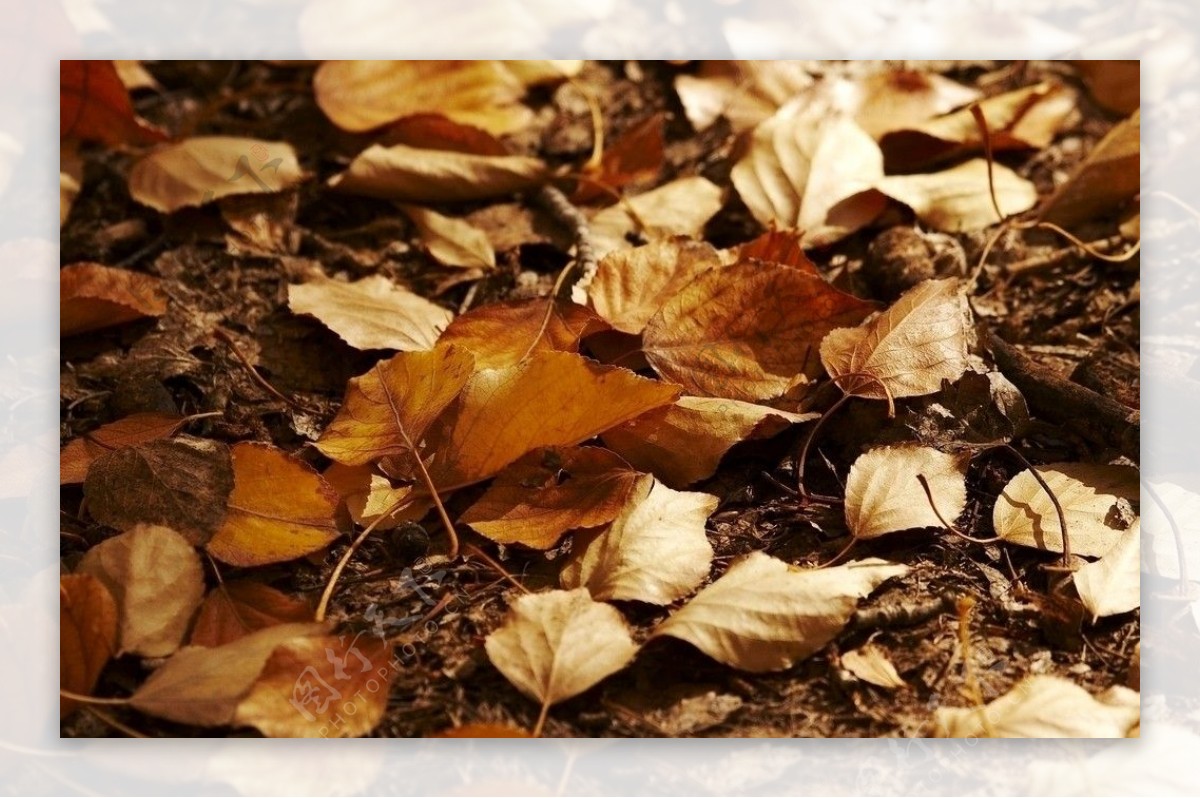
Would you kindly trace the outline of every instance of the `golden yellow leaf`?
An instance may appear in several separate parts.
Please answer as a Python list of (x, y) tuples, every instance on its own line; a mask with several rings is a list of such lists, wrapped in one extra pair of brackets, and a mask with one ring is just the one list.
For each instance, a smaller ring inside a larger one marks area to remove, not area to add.
[(117, 325), (144, 318), (162, 316), (167, 310), (166, 296), (161, 287), (161, 280), (152, 276), (92, 263), (77, 263), (60, 269), (60, 334), (64, 337)]
[[(852, 466), (846, 481), (845, 514), (847, 526), (856, 538), (868, 539), (899, 531), (931, 527), (945, 528), (937, 514), (952, 524), (966, 506), (966, 474), (970, 454), (947, 454), (929, 447), (914, 445), (878, 447), (859, 457)], [(917, 476), (925, 477), (937, 509), (936, 514)]]
[(1138, 725), (1140, 717), (1139, 693), (1121, 686), (1114, 686), (1098, 696), (1091, 695), (1087, 690), (1061, 677), (1045, 675), (1035, 675), (1024, 678), (1003, 695), (983, 707), (941, 707), (935, 710), (934, 723), (936, 738), (1123, 738)]
[(359, 349), (389, 349), (411, 351), (430, 349), (454, 316), (451, 312), (398, 285), (383, 275), (373, 275), (352, 283), (329, 279), (319, 279), (308, 283), (288, 286), (288, 303), (294, 313), (313, 315), (352, 346)]
[(191, 632), (189, 643), (194, 646), (216, 647), (232, 642), (261, 629), (285, 623), (297, 623), (309, 621), (313, 616), (313, 609), (307, 601), (287, 595), (263, 583), (247, 579), (223, 582), (212, 589), (201, 606)]
[(418, 206), (405, 205), (401, 208), (417, 228), (424, 246), (432, 257), (443, 265), (467, 268), (493, 269), (496, 264), (494, 251), (486, 233), (462, 219), (442, 215)]
[[(626, 237), (630, 233), (640, 233), (650, 240), (677, 235), (698, 238), (706, 224), (723, 206), (723, 191), (704, 177), (690, 176), (681, 178), (602, 210), (591, 217), (590, 226), (596, 255), (601, 257), (614, 250), (630, 247)], [(628, 212), (630, 206), (636, 214), (636, 219)]]
[(130, 194), (136, 201), (167, 214), (186, 207), (199, 206), (226, 196), (264, 192), (277, 192), (298, 184), (304, 179), (293, 148), (288, 143), (222, 136), (192, 137), (160, 148), (138, 160), (131, 169), (128, 180)]
[(109, 451), (171, 436), (185, 420), (176, 414), (147, 412), (136, 413), (105, 425), (72, 440), (60, 451), (60, 484), (78, 484), (84, 481), (91, 464)]
[(455, 202), (486, 199), (529, 190), (541, 184), (547, 177), (546, 165), (538, 159), (521, 156), (487, 156), (440, 150), (421, 149), (399, 144), (388, 147), (373, 145), (356, 157), (346, 171), (332, 177), (328, 186), (346, 193), (414, 203)]
[(290, 561), (319, 550), (336, 540), (340, 534), (333, 519), (339, 497), (311, 466), (270, 445), (244, 441), (231, 448), (234, 473), (234, 483), (224, 524), (207, 544), (208, 552), (223, 562), (243, 567)]
[[(86, 574), (60, 576), (60, 689), (82, 695), (90, 694), (104, 666), (117, 651), (118, 613), (116, 602), (99, 578)], [(65, 718), (77, 708), (79, 702), (60, 696), (60, 720)]]
[(1116, 544), (1098, 560), (1081, 566), (1072, 576), (1081, 601), (1095, 619), (1132, 611), (1140, 606), (1141, 568), (1141, 539), (1139, 518), (1129, 529), (1122, 532)]
[(872, 644), (868, 644), (862, 647), (843, 654), (841, 658), (841, 665), (857, 678), (870, 684), (888, 689), (897, 689), (907, 686), (881, 648)]
[[(885, 195), (909, 206), (920, 220), (937, 229), (953, 232), (981, 229), (1000, 222), (990, 196), (987, 163), (982, 159), (974, 159), (940, 172), (885, 177), (876, 183), (876, 188)], [(997, 202), (1006, 217), (1028, 210), (1037, 203), (1037, 192), (1033, 184), (997, 162), (993, 167), (993, 184)]]
[(454, 319), (439, 338), (439, 345), (455, 345), (470, 351), (475, 357), (476, 368), (483, 369), (515, 366), (528, 354), (545, 351), (578, 352), (581, 338), (608, 327), (591, 309), (573, 302), (548, 298), (532, 298), (491, 303), (474, 309)]
[(1140, 192), (1140, 110), (1135, 110), (1132, 116), (1116, 125), (1094, 148), (1063, 185), (1048, 199), (1039, 216), (1042, 220), (1069, 227), (1111, 212)]
[(631, 249), (612, 251), (601, 260), (588, 290), (589, 302), (598, 314), (616, 329), (638, 335), (663, 304), (703, 272), (721, 265), (716, 250), (708, 243), (677, 237)]

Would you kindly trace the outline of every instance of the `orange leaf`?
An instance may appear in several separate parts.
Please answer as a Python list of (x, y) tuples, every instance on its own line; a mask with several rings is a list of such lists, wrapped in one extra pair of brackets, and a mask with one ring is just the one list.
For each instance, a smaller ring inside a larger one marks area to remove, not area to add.
[(729, 250), (723, 250), (721, 254), (727, 263), (734, 263), (753, 259), (793, 267), (820, 277), (820, 271), (804, 252), (801, 245), (802, 235), (792, 230), (778, 230), (772, 229), (756, 238)]
[(577, 352), (581, 338), (604, 329), (607, 325), (589, 309), (577, 303), (541, 298), (493, 303), (471, 310), (451, 322), (439, 339), (439, 345), (450, 344), (460, 346), (474, 354), (476, 368), (502, 368), (516, 365), (528, 353), (548, 351)]
[(98, 141), (113, 147), (125, 144), (149, 144), (166, 140), (167, 136), (135, 115), (128, 92), (112, 62), (105, 60), (60, 60), (60, 138)]
[[(60, 579), (60, 687), (70, 692), (83, 695), (90, 694), (103, 668), (117, 649), (118, 615), (115, 600), (99, 579), (87, 574), (63, 575)], [(67, 717), (78, 706), (75, 701), (60, 696), (60, 719)]]
[(459, 519), (486, 537), (500, 543), (520, 543), (536, 549), (550, 549), (568, 530), (605, 524), (617, 516), (641, 476), (616, 454), (598, 447), (548, 447), (530, 452), (500, 472), (490, 489)]
[(92, 463), (109, 451), (167, 437), (174, 433), (185, 420), (176, 414), (147, 412), (134, 414), (102, 426), (69, 442), (60, 452), (60, 484), (77, 484), (83, 482)]
[(589, 299), (596, 312), (618, 330), (635, 335), (641, 333), (647, 323), (664, 304), (702, 273), (721, 265), (717, 252), (711, 245), (681, 237), (677, 237), (632, 249), (612, 251), (601, 260), (588, 291)]
[(235, 641), (257, 630), (284, 623), (311, 621), (314, 609), (307, 602), (287, 595), (265, 584), (250, 580), (238, 580), (223, 583), (211, 590), (201, 606), (190, 636), (190, 645), (214, 647)]
[(613, 201), (613, 195), (594, 183), (599, 183), (613, 190), (618, 190), (630, 183), (637, 181), (651, 180), (656, 177), (661, 169), (664, 158), (663, 113), (653, 115), (626, 132), (604, 151), (599, 168), (595, 174), (588, 175), (589, 181), (579, 181), (572, 198), (575, 203), (585, 204), (600, 200)]
[(78, 263), (60, 269), (60, 333), (64, 337), (117, 325), (144, 318), (162, 316), (167, 310), (166, 297), (161, 288), (161, 281), (156, 277), (92, 263)]
[(234, 483), (224, 524), (207, 544), (208, 551), (219, 560), (236, 566), (254, 566), (291, 560), (322, 549), (339, 536), (333, 516), (339, 501), (337, 495), (318, 473), (305, 463), (281, 450), (265, 444), (242, 442), (231, 447)]
[(479, 128), (455, 122), (439, 114), (419, 114), (399, 119), (382, 131), (378, 143), (387, 146), (402, 144), (411, 147), (489, 156), (501, 156), (509, 154), (503, 144), (489, 133)]

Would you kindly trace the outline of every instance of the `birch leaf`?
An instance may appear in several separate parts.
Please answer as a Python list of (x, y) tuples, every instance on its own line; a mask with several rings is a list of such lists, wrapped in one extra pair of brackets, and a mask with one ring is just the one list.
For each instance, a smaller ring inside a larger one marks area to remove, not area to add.
[(91, 464), (110, 451), (170, 436), (184, 423), (184, 419), (176, 414), (148, 412), (134, 414), (102, 426), (70, 441), (60, 452), (60, 484), (76, 484), (84, 482)]
[[(990, 196), (987, 163), (982, 159), (974, 159), (943, 171), (925, 174), (887, 176), (874, 185), (880, 192), (910, 207), (921, 221), (937, 229), (950, 232), (982, 229), (1000, 222)], [(1033, 184), (1002, 164), (994, 163), (992, 180), (997, 202), (1005, 217), (1031, 209), (1037, 202), (1037, 191)]]
[(977, 738), (982, 737), (1009, 738), (1124, 738), (1140, 721), (1140, 703), (1138, 693), (1118, 685), (1098, 696), (1093, 696), (1085, 689), (1060, 677), (1035, 674), (1025, 678), (1005, 694), (981, 708), (937, 708), (934, 723), (937, 737)]
[(145, 318), (162, 316), (167, 310), (167, 303), (161, 280), (152, 276), (92, 263), (77, 263), (60, 269), (60, 335), (64, 337), (126, 323)]
[(227, 581), (213, 588), (205, 599), (196, 617), (189, 640), (192, 646), (216, 647), (233, 642), (261, 629), (285, 623), (299, 623), (311, 620), (314, 611), (307, 601), (290, 596), (263, 583), (247, 579)]
[(137, 201), (163, 213), (170, 213), (186, 207), (199, 206), (223, 197), (244, 194), (278, 192), (300, 183), (304, 178), (293, 149), (288, 143), (224, 136), (202, 136), (162, 147), (139, 159), (131, 168), (128, 181), (130, 195)]
[[(590, 225), (596, 256), (602, 257), (612, 251), (629, 247), (627, 236), (636, 233), (642, 234), (649, 240), (673, 236), (699, 237), (706, 223), (723, 207), (722, 189), (701, 176), (688, 176), (671, 182), (650, 191), (628, 198), (626, 203), (618, 203), (591, 216)], [(637, 215), (636, 220), (626, 208), (631, 206)], [(645, 229), (638, 223), (639, 218), (645, 225)]]
[(405, 205), (401, 208), (418, 229), (422, 243), (432, 257), (443, 265), (464, 268), (494, 269), (496, 264), (494, 251), (486, 233), (462, 219), (442, 215), (418, 206)]
[(929, 447), (909, 445), (876, 448), (859, 457), (850, 469), (846, 484), (845, 516), (848, 527), (856, 538), (868, 539), (899, 531), (931, 527), (944, 528), (917, 477), (922, 474), (927, 480), (938, 513), (951, 524), (962, 512), (966, 504), (966, 474), (969, 454), (946, 454)]
[(678, 237), (631, 249), (612, 251), (601, 260), (588, 291), (590, 303), (597, 313), (616, 329), (635, 335), (639, 335), (661, 306), (702, 273), (720, 265), (716, 250), (709, 244)]
[(1074, 572), (1073, 579), (1082, 603), (1092, 614), (1093, 620), (1132, 611), (1140, 606), (1140, 572), (1141, 538), (1139, 520), (1121, 534), (1116, 544), (1098, 560), (1084, 565)]
[[(60, 579), (60, 688), (77, 694), (90, 695), (102, 670), (117, 650), (118, 626), (118, 608), (112, 595), (99, 579), (90, 574), (64, 574)], [(77, 701), (60, 696), (60, 719), (65, 718), (79, 706)]]
[(352, 283), (322, 278), (309, 283), (288, 285), (288, 303), (293, 312), (314, 316), (348, 343), (358, 349), (384, 349), (411, 351), (430, 349), (454, 316), (451, 312), (394, 283), (383, 275), (373, 275)]
[(606, 328), (605, 323), (591, 310), (574, 302), (547, 298), (536, 298), (492, 303), (475, 308), (454, 319), (439, 338), (439, 345), (453, 344), (469, 351), (474, 355), (477, 369), (501, 368), (515, 366), (528, 354), (545, 351), (578, 352), (582, 337)]
[(887, 689), (904, 688), (906, 684), (884, 652), (877, 646), (869, 644), (849, 652), (841, 656), (841, 665), (857, 678), (870, 684)]
[(538, 159), (520, 156), (487, 156), (440, 150), (419, 149), (403, 145), (386, 146), (374, 145), (356, 156), (346, 171), (333, 176), (329, 182), (330, 187), (346, 193), (413, 203), (459, 202), (486, 199), (526, 191), (541, 184), (548, 175), (544, 163)]

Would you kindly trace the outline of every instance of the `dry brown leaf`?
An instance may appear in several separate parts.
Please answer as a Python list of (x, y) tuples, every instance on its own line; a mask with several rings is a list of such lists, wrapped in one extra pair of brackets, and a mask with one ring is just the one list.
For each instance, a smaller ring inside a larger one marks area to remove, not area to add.
[(332, 177), (328, 184), (334, 189), (347, 193), (413, 203), (457, 202), (485, 199), (522, 192), (536, 187), (546, 179), (546, 165), (538, 159), (521, 156), (486, 156), (439, 150), (419, 149), (404, 145), (383, 146), (373, 145), (355, 158), (346, 171)]
[[(377, 524), (375, 528), (382, 530), (392, 529), (406, 522), (419, 520), (433, 506), (428, 497), (418, 496), (411, 485), (394, 486), (391, 481), (377, 472), (373, 467), (365, 465), (349, 466), (335, 462), (323, 472), (322, 476), (345, 504), (352, 521), (361, 526)], [(379, 520), (386, 513), (387, 519)]]
[(152, 276), (92, 263), (78, 263), (60, 269), (60, 335), (64, 337), (117, 325), (144, 318), (162, 316), (167, 310), (166, 296), (161, 287), (162, 281)]
[(141, 525), (100, 543), (87, 552), (79, 564), (78, 573), (89, 574), (100, 580), (112, 595), (120, 611), (119, 652), (154, 657), (168, 656), (179, 647), (204, 594), (203, 572), (198, 555), (189, 542), (173, 530), (163, 526)]
[[(921, 221), (937, 229), (952, 232), (981, 229), (999, 222), (989, 191), (987, 162), (982, 159), (973, 159), (944, 171), (926, 174), (900, 175), (883, 178), (875, 186), (880, 192), (910, 207)], [(992, 179), (997, 202), (1006, 217), (1020, 213), (1033, 207), (1037, 201), (1037, 192), (1033, 184), (1003, 165), (994, 163)]]
[(218, 201), (218, 207), (222, 217), (234, 233), (226, 237), (227, 250), (234, 255), (246, 254), (269, 257), (281, 255), (293, 255), (298, 251), (301, 237), (295, 221), (299, 206), (299, 193), (293, 190), (279, 193), (268, 193), (245, 194), (225, 197)]
[(471, 723), (441, 731), (430, 736), (440, 738), (528, 738), (532, 736), (522, 729), (499, 724), (479, 723)]
[(734, 264), (742, 261), (757, 260), (788, 266), (819, 276), (820, 272), (817, 267), (805, 254), (801, 245), (803, 234), (793, 230), (783, 230), (771, 229), (754, 239), (735, 247), (718, 251), (722, 261), (726, 265)]
[(824, 336), (835, 327), (860, 322), (875, 306), (839, 290), (817, 276), (784, 265), (750, 262), (704, 272), (665, 304), (649, 322), (644, 331), (644, 349), (647, 359), (662, 376), (683, 386), (690, 393), (752, 401), (780, 396), (799, 375), (815, 376), (821, 370), (817, 350)]
[(751, 128), (768, 118), (782, 105), (812, 85), (814, 80), (803, 61), (790, 60), (764, 60), (760, 61), (705, 61), (696, 75), (678, 75), (675, 80), (675, 87), (688, 118), (697, 132), (706, 129), (720, 116), (727, 117), (735, 133)]
[(636, 335), (640, 333), (663, 304), (703, 272), (721, 265), (717, 251), (706, 242), (677, 237), (631, 249), (611, 252), (601, 260), (588, 290), (589, 302), (598, 314), (616, 329)]
[(532, 451), (501, 471), (485, 494), (461, 516), (461, 522), (469, 524), (476, 532), (498, 543), (520, 543), (532, 548), (549, 549), (569, 530), (606, 524), (615, 518), (632, 495), (641, 475), (614, 453), (597, 447), (549, 447)]
[(515, 367), (527, 354), (547, 351), (578, 352), (581, 338), (608, 327), (591, 309), (573, 302), (545, 297), (492, 303), (476, 308), (456, 318), (440, 336), (439, 345), (455, 345), (470, 351), (475, 357), (476, 369)]
[(166, 525), (197, 545), (207, 542), (224, 520), (226, 503), (233, 486), (233, 476), (228, 447), (224, 443), (188, 436), (181, 436), (171, 439), (151, 441), (108, 452), (92, 463), (84, 483), (89, 512), (98, 522), (123, 531), (141, 523)]
[[(983, 99), (978, 105), (987, 121), (992, 150), (996, 152), (1017, 149), (1040, 149), (1050, 144), (1076, 109), (1075, 93), (1064, 86), (1048, 83), (1041, 83)], [(969, 107), (935, 119), (909, 129), (893, 131), (883, 137), (880, 143), (885, 154), (888, 171), (908, 171), (983, 151), (983, 137)]]
[(761, 672), (782, 670), (820, 650), (842, 630), (857, 608), (858, 601), (888, 579), (906, 574), (907, 567), (872, 558), (823, 569), (801, 569), (761, 552), (754, 552), (732, 565), (722, 577), (706, 588), (654, 630), (650, 638), (670, 636), (690, 643), (717, 661), (745, 671)]
[(488, 636), (485, 642), (485, 650), (492, 664), (524, 695), (545, 705), (552, 705), (582, 693), (604, 678), (621, 669), (632, 659), (638, 649), (621, 614), (614, 607), (593, 600), (585, 588), (569, 591), (557, 590), (521, 596), (511, 607), (503, 626)]
[(883, 650), (871, 643), (860, 648), (843, 654), (841, 658), (841, 665), (857, 678), (870, 684), (887, 689), (899, 689), (907, 686)]
[(333, 460), (348, 465), (363, 465), (386, 456), (412, 454), (431, 423), (459, 394), (474, 370), (474, 359), (468, 351), (452, 346), (440, 346), (428, 352), (401, 353), (386, 361), (382, 361), (365, 374), (350, 380), (344, 402), (338, 414), (315, 445), (320, 451)]
[[(1090, 557), (1102, 557), (1120, 541), (1127, 528), (1118, 507), (1118, 501), (1122, 500), (1136, 506), (1140, 495), (1139, 472), (1135, 467), (1078, 463), (1056, 463), (1037, 467), (1039, 474), (1057, 497), (1065, 516), (1072, 554)], [(1007, 484), (994, 506), (993, 523), (996, 533), (1007, 542), (1059, 553), (1063, 551), (1062, 535), (1057, 512), (1049, 496), (1029, 471), (1025, 469)]]
[(763, 225), (803, 229), (805, 246), (821, 246), (833, 243), (872, 221), (886, 204), (883, 198), (870, 190), (884, 177), (882, 155), (875, 141), (852, 120), (843, 116), (825, 119), (813, 115), (802, 105), (788, 105), (756, 128), (748, 153), (732, 168), (731, 180), (753, 216)]
[(1122, 60), (1100, 59), (1098, 60), (1080, 60), (1071, 62), (1083, 78), (1092, 99), (1106, 110), (1126, 116), (1140, 107), (1140, 60)]
[(278, 192), (298, 184), (305, 178), (293, 149), (288, 143), (224, 136), (205, 136), (192, 138), (162, 147), (139, 159), (131, 168), (128, 180), (129, 193), (133, 199), (158, 211), (168, 213), (187, 207), (199, 206), (223, 197), (244, 194)]
[(493, 60), (353, 60), (324, 62), (315, 72), (313, 86), (317, 105), (340, 128), (354, 132), (367, 131), (408, 116), (431, 113), (441, 114), (457, 122), (472, 125), (496, 134), (508, 133), (524, 127), (532, 119), (532, 112), (519, 102), (525, 91), (525, 83), (502, 62)]
[(829, 374), (836, 378), (854, 374), (867, 374), (874, 378), (848, 377), (837, 381), (843, 391), (862, 397), (876, 399), (912, 397), (933, 393), (941, 389), (943, 380), (956, 381), (970, 366), (970, 349), (974, 341), (972, 321), (962, 280), (951, 278), (922, 282), (902, 295), (890, 308), (860, 327), (834, 330), (820, 344), (820, 358)]
[(213, 648), (195, 646), (182, 649), (151, 674), (130, 698), (130, 705), (144, 713), (175, 722), (208, 727), (230, 724), (240, 701), (251, 690), (275, 648), (293, 639), (324, 634), (327, 625), (314, 623), (293, 623), (273, 626), (254, 632), (231, 643)]
[(127, 144), (149, 144), (165, 140), (166, 136), (162, 131), (150, 125), (135, 114), (127, 89), (121, 80), (114, 62), (106, 60), (64, 60), (60, 61), (60, 139), (99, 141), (111, 147), (118, 147)]
[[(681, 178), (600, 211), (591, 217), (590, 226), (596, 256), (602, 257), (612, 251), (629, 247), (626, 235), (639, 233), (649, 240), (677, 235), (698, 238), (706, 223), (721, 209), (723, 202), (723, 192), (718, 186), (702, 177), (690, 176)], [(629, 206), (633, 209), (636, 219), (628, 212)]]
[(333, 517), (338, 503), (338, 495), (311, 466), (273, 446), (252, 442), (241, 442), (231, 448), (234, 482), (224, 523), (206, 546), (209, 553), (222, 562), (241, 567), (257, 566), (292, 560), (322, 549), (338, 538), (339, 532)]
[(633, 600), (660, 605), (668, 604), (691, 593), (705, 580), (712, 564), (713, 550), (707, 538), (705, 524), (718, 505), (718, 497), (703, 493), (674, 491), (646, 476), (608, 527), (577, 535), (568, 561), (559, 576), (562, 586), (569, 589), (584, 587), (598, 600)]
[(357, 349), (389, 349), (411, 351), (431, 349), (442, 331), (447, 327), (453, 317), (451, 312), (398, 285), (383, 275), (372, 275), (352, 283), (329, 279), (319, 279), (308, 283), (288, 286), (288, 303), (293, 312), (312, 315)]
[(286, 641), (272, 652), (250, 692), (238, 704), (232, 723), (252, 726), (268, 737), (314, 738), (319, 737), (360, 737), (372, 731), (385, 714), (390, 688), (397, 670), (392, 658), (392, 645), (376, 638), (343, 635), (323, 637), (299, 637)]
[[(867, 539), (905, 530), (944, 526), (937, 513), (950, 524), (964, 511), (966, 503), (966, 474), (970, 454), (947, 454), (926, 446), (901, 445), (876, 448), (859, 457), (852, 466), (846, 481), (845, 514), (847, 526), (856, 538)], [(937, 512), (930, 506), (930, 501), (918, 479), (918, 474), (926, 478)]]
[(83, 161), (75, 147), (64, 144), (60, 149), (60, 227), (66, 222), (75, 199), (81, 191), (83, 180)]
[(571, 446), (582, 442), (655, 407), (671, 403), (679, 396), (677, 387), (644, 378), (622, 368), (600, 365), (573, 353), (544, 351), (532, 355), (513, 367), (480, 370), (470, 381), (438, 433), (430, 437), (438, 454), (431, 469), (437, 485), (450, 487), (470, 484), (490, 477), (531, 450), (546, 446)]
[[(63, 575), (60, 579), (60, 689), (80, 695), (89, 695), (94, 687), (102, 670), (117, 650), (118, 628), (118, 609), (113, 596), (99, 579), (89, 574)], [(76, 701), (60, 696), (60, 721), (72, 713), (80, 705)]]
[(943, 738), (1124, 738), (1140, 722), (1140, 702), (1137, 692), (1116, 685), (1098, 696), (1093, 696), (1085, 689), (1060, 677), (1045, 675), (1027, 676), (1008, 692), (982, 708), (960, 708), (942, 707), (935, 710), (935, 736)]
[(1076, 169), (1064, 184), (1049, 198), (1039, 214), (1041, 220), (1068, 227), (1110, 213), (1140, 192), (1140, 111), (1135, 111), (1132, 116), (1113, 127)]
[(771, 438), (789, 426), (818, 418), (818, 413), (799, 414), (732, 399), (684, 396), (672, 405), (652, 410), (603, 434), (603, 443), (639, 470), (649, 472), (670, 487), (681, 488), (712, 475), (727, 451), (739, 441)]
[(1132, 611), (1140, 606), (1140, 574), (1141, 540), (1140, 519), (1121, 534), (1117, 543), (1097, 561), (1084, 565), (1074, 572), (1073, 579), (1081, 600), (1095, 620), (1100, 618)]
[(443, 265), (466, 268), (494, 269), (496, 264), (495, 253), (486, 233), (462, 219), (442, 215), (418, 206), (405, 205), (401, 208), (417, 228), (423, 245), (434, 259)]
[(191, 632), (189, 643), (194, 646), (216, 647), (233, 642), (261, 629), (285, 623), (300, 623), (312, 620), (314, 610), (307, 601), (287, 595), (263, 583), (247, 579), (223, 582), (211, 590), (201, 606)]
[(649, 117), (626, 132), (605, 149), (599, 167), (593, 171), (584, 171), (588, 179), (579, 181), (572, 196), (573, 203), (585, 204), (601, 200), (608, 204), (615, 200), (614, 192), (629, 184), (653, 180), (661, 170), (664, 158), (664, 140), (663, 135), (664, 117), (661, 112)]
[(147, 412), (134, 414), (102, 426), (70, 441), (60, 452), (60, 484), (75, 484), (84, 482), (91, 464), (110, 451), (168, 437), (184, 423), (185, 419), (175, 414)]

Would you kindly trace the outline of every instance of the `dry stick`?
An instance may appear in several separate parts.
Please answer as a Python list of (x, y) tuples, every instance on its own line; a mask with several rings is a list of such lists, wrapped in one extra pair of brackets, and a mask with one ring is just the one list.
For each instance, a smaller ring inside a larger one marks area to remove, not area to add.
[(942, 515), (935, 503), (930, 487), (926, 478), (923, 474), (918, 474), (917, 479), (923, 488), (930, 506), (935, 515), (945, 528), (957, 536), (965, 540), (976, 543), (983, 544), (994, 543), (1003, 539), (998, 536), (986, 539), (973, 537), (957, 529), (955, 525), (947, 521)]
[[(802, 499), (836, 503), (840, 501), (835, 497), (827, 497), (809, 493), (804, 486), (804, 471), (809, 449), (818, 432), (825, 422), (831, 415), (851, 398), (856, 395), (853, 390), (846, 392), (820, 417), (804, 441), (796, 463), (798, 492)], [(877, 376), (864, 372), (850, 372), (830, 378), (835, 384), (848, 377), (864, 377), (878, 384), (884, 392), (888, 403), (889, 418), (895, 418), (895, 403), (889, 388)]]
[(1183, 546), (1182, 533), (1174, 516), (1148, 480), (1143, 478), (1141, 481), (1147, 493), (1165, 516), (1172, 531), (1179, 565), (1179, 573), (1178, 588), (1181, 595), (1187, 595), (1189, 582), (1185, 552)]
[(91, 706), (83, 706), (84, 710), (96, 717), (103, 722), (130, 737), (145, 739), (153, 739), (148, 735), (144, 734), (123, 723), (118, 721), (110, 715)]
[(89, 705), (126, 706), (130, 703), (130, 698), (102, 698), (79, 694), (60, 688), (59, 692), (61, 697), (76, 701), (82, 704)]
[(389, 518), (406, 503), (407, 496), (396, 501), (384, 512), (368, 525), (352, 542), (348, 549), (339, 560), (330, 576), (314, 614), (315, 622), (325, 621), (328, 605), (336, 585), (341, 575), (349, 561), (373, 531), (383, 522)]
[(1022, 462), (1049, 497), (1057, 513), (1063, 542), (1063, 559), (1064, 567), (1068, 570), (1072, 570), (1070, 541), (1064, 511), (1058, 498), (1037, 469), (1019, 450), (1009, 444), (999, 444), (996, 448), (1000, 448), (1008, 451)]
[(980, 130), (984, 145), (988, 179), (989, 192), (992, 204), (1000, 222), (1004, 222), (1006, 217), (999, 205), (995, 190), (993, 170), (993, 156), (990, 132), (987, 121), (978, 102), (974, 102), (969, 109), (976, 123)]
[(296, 409), (306, 413), (310, 412), (305, 406), (281, 393), (270, 384), (256, 369), (242, 352), (233, 339), (227, 332), (218, 327), (213, 330), (213, 334), (227, 345), (255, 382), (271, 395)]
[(994, 730), (986, 713), (982, 694), (971, 654), (971, 642), (970, 621), (975, 605), (974, 597), (965, 595), (957, 598), (956, 605), (958, 613), (958, 641), (963, 661), (963, 673), (965, 686), (980, 715), (980, 721), (988, 737), (994, 737)]
[(472, 544), (468, 543), (465, 548), (471, 553), (477, 556), (484, 561), (504, 578), (526, 594), (532, 593), (498, 562), (480, 549)]

